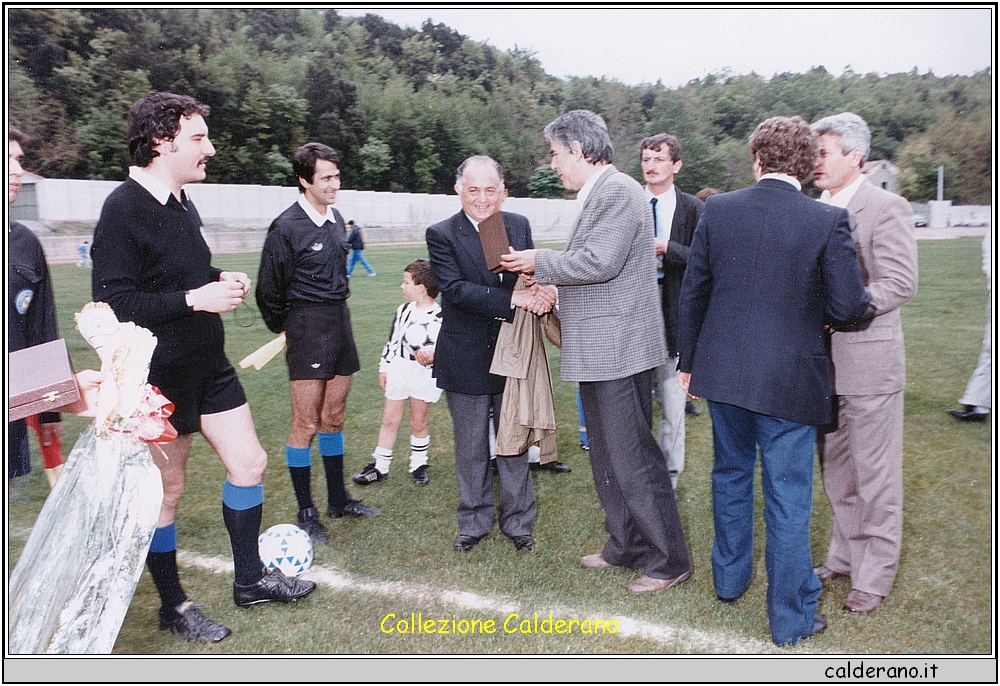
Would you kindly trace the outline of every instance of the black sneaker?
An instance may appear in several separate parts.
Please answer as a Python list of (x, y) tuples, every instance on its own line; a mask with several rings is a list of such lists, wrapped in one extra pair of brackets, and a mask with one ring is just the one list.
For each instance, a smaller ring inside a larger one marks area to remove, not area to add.
[(422, 465), (412, 472), (413, 478), (417, 486), (426, 486), (429, 482), (429, 477), (427, 474), (427, 465)]
[(305, 531), (309, 536), (313, 544), (328, 544), (328, 538), (325, 529), (319, 519), (318, 510), (314, 507), (310, 507), (302, 510), (298, 513), (297, 520), (297, 526)]
[(383, 474), (376, 469), (374, 461), (369, 464), (359, 473), (354, 475), (352, 479), (356, 484), (365, 485), (386, 480), (389, 474)]
[(332, 518), (339, 518), (348, 515), (359, 517), (363, 517), (381, 514), (382, 511), (376, 507), (363, 504), (362, 500), (349, 499), (343, 508), (337, 508), (332, 505), (328, 505), (327, 515)]
[(229, 628), (218, 624), (201, 613), (199, 607), (188, 601), (186, 609), (182, 612), (178, 612), (175, 619), (167, 619), (163, 608), (159, 610), (160, 629), (168, 629), (173, 633), (177, 633), (183, 635), (187, 641), (199, 640), (214, 643), (218, 643), (233, 633)]
[(256, 604), (275, 601), (285, 603), (294, 602), (312, 592), (316, 587), (315, 582), (297, 578), (285, 576), (278, 568), (270, 570), (265, 570), (264, 575), (257, 583), (247, 586), (243, 586), (234, 582), (233, 587), (234, 600), (237, 606), (246, 607)]

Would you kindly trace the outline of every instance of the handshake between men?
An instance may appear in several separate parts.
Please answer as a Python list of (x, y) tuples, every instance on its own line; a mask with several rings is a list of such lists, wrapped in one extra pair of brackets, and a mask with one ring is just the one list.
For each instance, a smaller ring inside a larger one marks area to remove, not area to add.
[(534, 280), (534, 264), (536, 251), (533, 249), (518, 251), (510, 247), (510, 252), (501, 257), (501, 266), (507, 271), (520, 274), (528, 288), (513, 291), (511, 304), (538, 315), (546, 314), (552, 309), (558, 298), (558, 292), (555, 286), (539, 284)]

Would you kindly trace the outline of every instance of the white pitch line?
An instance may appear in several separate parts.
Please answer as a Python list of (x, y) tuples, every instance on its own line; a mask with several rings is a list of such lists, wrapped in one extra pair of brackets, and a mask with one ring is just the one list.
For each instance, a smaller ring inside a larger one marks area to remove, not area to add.
[[(403, 582), (375, 582), (354, 580), (351, 576), (327, 567), (314, 565), (302, 576), (337, 592), (361, 592), (375, 595), (404, 598), (411, 601), (434, 602), (474, 611), (507, 614), (521, 611), (522, 607), (516, 602), (466, 591), (459, 591)], [(617, 637), (634, 637), (651, 641), (682, 652), (701, 652), (721, 654), (755, 654), (784, 652), (769, 642), (718, 632), (708, 632), (653, 623), (625, 616), (605, 617), (618, 622)], [(226, 559), (178, 550), (177, 557), (180, 564), (219, 573), (233, 574), (233, 563)], [(546, 618), (550, 612), (560, 619), (588, 619), (602, 616), (600, 612), (591, 612), (567, 606), (556, 606), (531, 610)]]

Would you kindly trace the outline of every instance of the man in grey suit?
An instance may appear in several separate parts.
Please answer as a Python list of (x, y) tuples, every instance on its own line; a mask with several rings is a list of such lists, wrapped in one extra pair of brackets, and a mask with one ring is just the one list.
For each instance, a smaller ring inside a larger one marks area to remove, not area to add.
[(871, 317), (852, 327), (832, 329), (829, 335), (837, 409), (835, 420), (818, 433), (824, 486), (834, 513), (832, 538), (826, 561), (815, 571), (822, 581), (850, 575), (852, 588), (842, 608), (851, 613), (872, 612), (891, 591), (898, 564), (902, 533), (903, 391), (905, 383), (905, 354), (900, 309), (917, 291), (917, 254), (911, 209), (904, 198), (868, 183), (861, 172), (870, 149), (870, 132), (862, 117), (847, 112), (821, 119), (810, 127), (819, 137), (819, 155), (814, 173), (816, 187), (823, 189), (822, 202), (847, 209), (862, 276), (872, 302)]
[(662, 133), (644, 139), (640, 144), (642, 170), (646, 186), (646, 198), (651, 206), (655, 227), (655, 248), (658, 262), (657, 275), (661, 291), (662, 310), (667, 348), (667, 362), (655, 370), (654, 396), (660, 405), (659, 443), (665, 457), (674, 490), (685, 463), (685, 419), (687, 399), (678, 382), (677, 373), (678, 298), (690, 250), (691, 239), (702, 211), (703, 201), (682, 191), (673, 183), (683, 164), (681, 143), (674, 135)]
[[(454, 428), (456, 471), (461, 496), (457, 511), (459, 533), (454, 544), (457, 551), (469, 551), (492, 530), (495, 510), (489, 439), (490, 412), (499, 419), (506, 378), (489, 373), (501, 323), (512, 320), (515, 306), (540, 314), (549, 311), (556, 297), (534, 288), (514, 290), (517, 276), (508, 272), (496, 274), (488, 269), (479, 233), (479, 224), (498, 211), (507, 194), (501, 165), (489, 157), (477, 156), (465, 160), (457, 171), (455, 189), (462, 201), (462, 211), (426, 229), (426, 239), (430, 263), (442, 297), (442, 324), (436, 346), (433, 373), (439, 388), (444, 389)], [(526, 453), (496, 458), (500, 487), (499, 525), (520, 552), (533, 550), (534, 541), (531, 535), (536, 509)], [(502, 213), (509, 244), (523, 249), (533, 247), (528, 218), (513, 213)]]
[(562, 252), (547, 249), (514, 251), (504, 257), (504, 267), (558, 287), (562, 341), (561, 376), (564, 381), (579, 382), (590, 447), (590, 455), (597, 493), (604, 508), (609, 539), (602, 552), (580, 558), (585, 568), (628, 567), (644, 573), (627, 587), (633, 593), (656, 593), (686, 581), (693, 571), (665, 459), (651, 432), (653, 370), (667, 361), (655, 271), (652, 218), (640, 184), (611, 165), (613, 150), (604, 120), (593, 112), (577, 109), (556, 119), (544, 129), (552, 157), (551, 165), (567, 189), (577, 191), (581, 209)]

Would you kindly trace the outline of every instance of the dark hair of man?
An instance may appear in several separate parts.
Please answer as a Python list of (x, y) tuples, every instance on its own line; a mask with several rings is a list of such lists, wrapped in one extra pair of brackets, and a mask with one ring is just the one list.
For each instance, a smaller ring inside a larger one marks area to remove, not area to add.
[(663, 133), (648, 137), (642, 140), (639, 147), (640, 151), (645, 150), (659, 151), (665, 144), (667, 147), (671, 156), (671, 160), (675, 163), (682, 160), (682, 149), (679, 140), (671, 134)]
[(127, 137), (129, 153), (133, 164), (141, 168), (147, 167), (159, 153), (153, 148), (161, 141), (173, 141), (180, 129), (180, 117), (189, 118), (199, 114), (206, 119), (210, 113), (210, 107), (199, 102), (192, 97), (163, 92), (153, 92), (132, 105), (128, 113), (129, 125)]
[(300, 192), (306, 191), (300, 180), (301, 178), (312, 184), (315, 174), (316, 161), (321, 159), (328, 161), (340, 167), (340, 158), (338, 153), (332, 148), (324, 144), (316, 142), (310, 142), (300, 147), (294, 154), (292, 160), (295, 175)]
[(23, 149), (29, 142), (29, 137), (13, 125), (8, 125), (8, 141), (13, 141), (18, 143)]
[(455, 183), (458, 187), (463, 185), (465, 171), (468, 165), (472, 163), (481, 163), (491, 167), (496, 174), (498, 179), (500, 188), (504, 188), (505, 178), (501, 165), (491, 157), (483, 155), (478, 155), (467, 158), (461, 163), (456, 172), (456, 179)]
[(695, 197), (704, 202), (708, 197), (712, 195), (720, 194), (724, 192), (714, 188), (707, 187), (702, 189), (695, 194)]
[(414, 285), (421, 285), (425, 287), (428, 296), (433, 299), (438, 295), (439, 290), (430, 265), (429, 261), (425, 259), (417, 259), (410, 263), (403, 271), (410, 274)]
[(801, 181), (806, 179), (812, 173), (818, 154), (818, 144), (816, 136), (807, 123), (797, 116), (791, 117), (771, 117), (759, 124), (749, 139), (751, 153), (760, 160), (760, 169), (763, 174), (772, 173), (786, 174)]
[(579, 142), (584, 159), (593, 164), (612, 163), (614, 152), (607, 126), (603, 118), (590, 110), (572, 110), (559, 117), (545, 127), (543, 132), (547, 142), (556, 141), (567, 150), (571, 150), (573, 141)]

